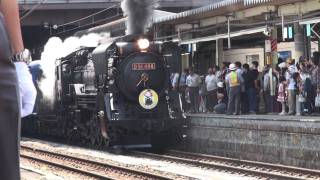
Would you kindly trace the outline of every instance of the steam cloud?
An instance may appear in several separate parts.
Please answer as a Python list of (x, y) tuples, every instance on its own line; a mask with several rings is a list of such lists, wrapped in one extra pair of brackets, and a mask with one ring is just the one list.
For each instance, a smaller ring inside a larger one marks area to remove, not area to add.
[(146, 32), (147, 28), (151, 25), (152, 21), (152, 19), (153, 11), (157, 4), (155, 0), (123, 0), (121, 4), (122, 9), (124, 13), (124, 15), (128, 17), (127, 24), (127, 29), (126, 33), (129, 34), (142, 34)]
[(43, 71), (44, 77), (39, 83), (39, 88), (41, 89), (43, 96), (42, 103), (43, 107), (39, 109), (42, 111), (47, 110), (53, 110), (54, 106), (56, 93), (55, 90), (55, 84), (56, 80), (55, 71), (56, 60), (59, 58), (64, 57), (73, 52), (82, 46), (95, 47), (102, 42), (101, 41), (109, 36), (109, 34), (89, 34), (81, 37), (70, 37), (63, 41), (59, 37), (54, 37), (50, 38), (44, 47), (44, 51), (42, 52), (40, 64)]

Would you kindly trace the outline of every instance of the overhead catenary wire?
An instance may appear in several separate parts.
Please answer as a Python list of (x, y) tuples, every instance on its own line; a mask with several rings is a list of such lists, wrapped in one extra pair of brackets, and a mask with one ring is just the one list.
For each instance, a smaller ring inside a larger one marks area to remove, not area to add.
[(59, 27), (57, 28), (65, 26), (72, 24), (75, 24), (81, 21), (92, 17), (104, 12), (117, 7), (120, 7), (120, 5), (118, 4), (111, 6), (102, 10), (87, 16), (81, 18), (70, 22), (68, 22), (57, 26)]
[(56, 33), (55, 35), (59, 35), (65, 33), (77, 30), (81, 28), (83, 28), (97, 24), (102, 22), (107, 21), (113, 18), (117, 17), (117, 15), (114, 16), (110, 17), (109, 17), (102, 19), (96, 21), (92, 23), (90, 23), (80, 26), (66, 30), (65, 30), (61, 32)]
[(20, 18), (20, 22), (21, 21), (27, 17), (39, 7), (48, 0), (42, 0), (40, 1), (35, 5), (27, 12)]
[[(76, 27), (69, 29), (65, 30), (63, 27), (64, 30), (61, 32), (56, 33), (55, 35), (57, 35), (65, 33), (76, 30), (82, 28), (90, 26), (106, 21), (110, 20), (120, 15), (119, 12), (116, 15), (112, 16), (97, 20), (93, 22), (89, 23)], [(92, 14), (88, 16), (66, 23), (59, 25), (58, 25), (56, 29), (58, 29), (65, 26), (75, 24), (79, 24), (80, 21), (87, 19), (111, 9), (115, 8), (120, 7), (120, 4), (116, 4), (116, 5), (111, 6), (98, 12)]]
[[(74, 24), (81, 21), (97, 15), (114, 8), (119, 7), (120, 7), (120, 4), (116, 4), (116, 5), (111, 6), (102, 10), (89, 15), (73, 21), (69, 22), (59, 25), (58, 26), (57, 28), (65, 26), (72, 24)], [(43, 0), (41, 1), (40, 1), (35, 5), (27, 12), (20, 18), (21, 21), (27, 17), (39, 7), (48, 0)]]

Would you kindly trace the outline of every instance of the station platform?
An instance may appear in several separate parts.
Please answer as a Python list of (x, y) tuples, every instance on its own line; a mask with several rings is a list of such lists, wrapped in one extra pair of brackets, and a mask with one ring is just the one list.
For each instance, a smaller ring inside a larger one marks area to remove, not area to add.
[(236, 158), (244, 160), (250, 160), (294, 166), (313, 169), (320, 169), (320, 116), (291, 116), (269, 115), (245, 115), (233, 116), (209, 114), (188, 114), (188, 128), (186, 132), (187, 137), (177, 148), (181, 150), (227, 157)]

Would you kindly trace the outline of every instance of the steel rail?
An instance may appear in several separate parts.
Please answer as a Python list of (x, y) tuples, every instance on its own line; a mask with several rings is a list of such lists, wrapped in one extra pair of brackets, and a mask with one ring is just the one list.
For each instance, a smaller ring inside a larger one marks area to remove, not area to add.
[(297, 167), (281, 165), (279, 164), (274, 164), (259, 162), (254, 161), (242, 160), (224, 157), (214, 156), (210, 155), (202, 154), (187, 152), (180, 151), (174, 150), (169, 150), (166, 152), (170, 153), (181, 154), (183, 155), (194, 156), (204, 159), (209, 160), (216, 160), (227, 161), (231, 163), (235, 163), (247, 165), (252, 166), (257, 166), (267, 168), (284, 170), (285, 171), (289, 171), (297, 173), (305, 174), (309, 174), (315, 176), (319, 176), (320, 178), (320, 171), (318, 170), (309, 169)]
[[(233, 172), (239, 172), (246, 175), (250, 174), (250, 175), (268, 178), (288, 180), (304, 180), (307, 178), (303, 175), (310, 175), (320, 177), (319, 171), (310, 170), (306, 170), (301, 168), (287, 167), (286, 172), (282, 172), (281, 169), (283, 170), (285, 166), (275, 165), (268, 165), (265, 163), (237, 160), (235, 159), (219, 157), (200, 154), (182, 152), (180, 151), (166, 151), (169, 153), (163, 155), (143, 152), (134, 151), (129, 153), (133, 155), (152, 158), (162, 160), (179, 163), (189, 164), (202, 167), (225, 170)], [(277, 170), (279, 173), (270, 172), (270, 168), (272, 172), (273, 171)], [(175, 155), (169, 155), (173, 152), (178, 153)], [(182, 157), (187, 154), (190, 157)], [(300, 172), (300, 176), (293, 174), (299, 174)], [(177, 154), (180, 153), (180, 155)], [(250, 165), (250, 167), (247, 166)]]
[(31, 160), (45, 164), (55, 167), (61, 168), (61, 169), (78, 173), (79, 174), (99, 179), (110, 179), (112, 180), (115, 179), (107, 176), (104, 176), (99, 174), (87, 171), (84, 171), (80, 169), (75, 168), (71, 166), (61, 164), (50, 161), (35, 157), (28, 155), (21, 154), (20, 157), (23, 158)]
[[(114, 174), (131, 174), (134, 176), (141, 176), (142, 178), (151, 179), (159, 179), (164, 180), (171, 179), (164, 176), (154, 174), (146, 172), (136, 170), (131, 168), (127, 168), (120, 166), (108, 164), (91, 160), (82, 158), (54, 152), (52, 152), (40, 149), (37, 149), (21, 145), (21, 152), (25, 151), (29, 151), (49, 155), (49, 156), (60, 160), (64, 160), (69, 162), (76, 161), (82, 164), (82, 163), (89, 164), (86, 166), (95, 167), (100, 167), (106, 170), (109, 169), (121, 171), (121, 173), (115, 172), (111, 172)], [(24, 158), (29, 159), (36, 161), (37, 161), (64, 169), (72, 171), (77, 173), (82, 174), (100, 179), (115, 179), (111, 176), (108, 176), (102, 175), (92, 172), (90, 172), (72, 167), (73, 166), (61, 164), (46, 160), (42, 158), (37, 157), (28, 155), (25, 154), (27, 153), (21, 153), (20, 157)]]

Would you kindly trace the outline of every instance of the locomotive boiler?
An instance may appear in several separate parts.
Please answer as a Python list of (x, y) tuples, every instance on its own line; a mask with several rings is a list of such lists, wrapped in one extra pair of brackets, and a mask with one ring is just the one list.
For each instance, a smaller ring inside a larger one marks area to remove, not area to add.
[[(55, 90), (56, 94), (54, 110), (49, 113), (39, 109), (38, 118), (32, 128), (34, 132), (62, 137), (72, 142), (102, 146), (127, 145), (151, 144), (155, 147), (164, 145), (180, 136), (179, 131), (183, 117), (180, 98), (177, 92), (170, 89), (170, 74), (179, 72), (180, 64), (180, 49), (175, 43), (157, 43), (142, 35), (122, 37), (96, 47), (83, 47), (63, 58), (56, 60), (56, 73)], [(39, 105), (43, 107), (40, 100)]]

